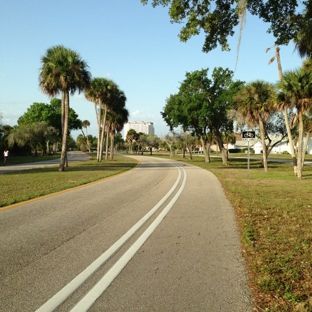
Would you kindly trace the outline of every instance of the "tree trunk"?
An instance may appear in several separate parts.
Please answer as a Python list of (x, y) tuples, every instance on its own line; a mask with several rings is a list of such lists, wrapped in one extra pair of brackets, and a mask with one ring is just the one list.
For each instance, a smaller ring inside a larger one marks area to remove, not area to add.
[(111, 137), (110, 152), (110, 160), (113, 160), (114, 154), (114, 141), (115, 133), (111, 133)]
[(102, 159), (103, 150), (104, 140), (105, 126), (106, 122), (107, 108), (105, 104), (104, 105), (104, 112), (102, 122), (102, 129), (100, 143), (100, 153), (99, 158), (101, 162)]
[(60, 162), (59, 171), (64, 171), (66, 156), (67, 139), (68, 133), (68, 127), (69, 107), (69, 93), (70, 92), (66, 91), (64, 93), (63, 91), (64, 106), (62, 103), (62, 112), (64, 108), (64, 112), (63, 124), (62, 135), (62, 144), (61, 157)]
[(51, 141), (47, 140), (46, 143), (46, 151), (47, 155), (50, 155), (50, 146), (49, 142)]
[(262, 147), (262, 151), (263, 163), (264, 171), (266, 172), (268, 171), (267, 158), (267, 150), (265, 142), (265, 139), (264, 126), (262, 118), (260, 116), (259, 121), (259, 128), (261, 139)]
[(204, 139), (203, 136), (200, 136), (200, 139), (203, 150), (204, 150), (205, 162), (210, 163), (210, 145), (207, 141), (207, 140)]
[(190, 156), (190, 159), (192, 159), (192, 147), (188, 147)]
[[(287, 131), (288, 138), (290, 147), (294, 169), (294, 173), (296, 177), (297, 174), (297, 161), (293, 142), (290, 128), (289, 124), (287, 111), (287, 107), (286, 106), (283, 110), (284, 120), (285, 120), (285, 124)], [(280, 52), (279, 54), (280, 49), (277, 45), (276, 48), (276, 58), (278, 67), (278, 71), (280, 80), (281, 82), (283, 78), (282, 68), (280, 58)]]
[(97, 149), (97, 161), (100, 161), (100, 146), (101, 128), (101, 108), (102, 104), (100, 98), (99, 101), (98, 105), (95, 105), (95, 109), (97, 121), (98, 129)]
[(105, 149), (105, 159), (107, 162), (108, 158), (108, 149), (109, 145), (108, 147), (109, 143), (109, 131), (107, 130), (106, 136), (106, 140), (105, 144), (106, 142), (105, 146), (106, 144)]
[(298, 157), (297, 172), (297, 176), (300, 180), (302, 178), (303, 158), (302, 151), (303, 153), (302, 143), (303, 145), (303, 115), (302, 111), (298, 111), (299, 128), (298, 145)]
[(217, 141), (221, 155), (223, 165), (227, 165), (227, 161), (228, 161), (226, 150), (223, 145), (223, 142), (220, 136), (220, 135), (216, 134), (218, 135), (216, 135)]
[(309, 142), (311, 132), (309, 131), (308, 130), (306, 137), (306, 139), (304, 143), (302, 154), (302, 166), (303, 168), (305, 157), (305, 153), (306, 155), (308, 144), (308, 140)]

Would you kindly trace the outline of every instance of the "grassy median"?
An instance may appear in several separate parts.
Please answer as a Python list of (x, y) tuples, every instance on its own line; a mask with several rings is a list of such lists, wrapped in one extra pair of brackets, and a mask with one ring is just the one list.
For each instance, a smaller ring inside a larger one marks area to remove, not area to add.
[[(112, 176), (133, 168), (138, 162), (131, 158), (119, 156), (115, 156), (113, 161), (105, 161), (99, 162), (95, 159), (79, 162), (70, 163), (64, 172), (59, 172), (57, 166), (34, 169), (14, 172), (9, 172), (1, 175), (0, 184), (1, 193), (0, 200), (0, 207), (4, 207), (13, 204), (28, 200), (85, 184)], [(35, 158), (31, 157), (15, 158), (10, 158), (10, 164), (23, 163), (34, 161), (47, 160), (49, 157), (43, 157)]]

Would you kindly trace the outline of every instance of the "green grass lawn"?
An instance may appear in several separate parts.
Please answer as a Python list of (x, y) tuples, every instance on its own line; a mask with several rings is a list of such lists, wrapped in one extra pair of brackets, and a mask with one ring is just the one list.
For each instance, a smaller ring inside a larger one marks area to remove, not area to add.
[[(127, 157), (115, 156), (113, 161), (105, 161), (99, 162), (94, 158), (87, 161), (70, 163), (68, 168), (63, 172), (59, 172), (57, 167), (49, 167), (13, 172), (9, 172), (1, 175), (0, 184), (1, 191), (0, 202), (0, 207), (3, 207), (49, 194), (82, 185), (112, 176), (133, 168), (137, 164), (136, 160)], [(33, 161), (48, 160), (48, 157), (41, 157), (37, 158), (31, 157), (24, 157), (20, 158), (16, 157), (11, 159), (10, 164), (15, 163), (15, 164), (29, 162)]]
[[(294, 178), (293, 168), (290, 163), (269, 162), (269, 169), (266, 173), (261, 166), (261, 155), (256, 155), (260, 160), (250, 160), (249, 179), (247, 172), (247, 159), (236, 159), (244, 155), (232, 154), (227, 166), (223, 166), (220, 158), (211, 158), (211, 163), (205, 163), (203, 157), (194, 156), (192, 160), (188, 158), (184, 159), (180, 156), (171, 158), (198, 166), (210, 171), (218, 177), (235, 211), (241, 235), (241, 243), (243, 255), (246, 260), (250, 278), (250, 284), (258, 311), (312, 311), (312, 166), (304, 166), (303, 179)], [(270, 158), (290, 159), (290, 155), (270, 155)], [(310, 154), (305, 160), (311, 160)]]
[[(238, 226), (240, 230), (242, 252), (245, 259), (250, 279), (250, 285), (258, 311), (312, 311), (312, 166), (305, 166), (303, 172), (303, 179), (299, 180), (294, 175), (291, 163), (269, 162), (269, 169), (266, 173), (261, 167), (261, 155), (253, 155), (250, 164), (249, 179), (247, 173), (247, 160), (235, 157), (246, 157), (246, 154), (231, 154), (227, 167), (223, 166), (219, 157), (212, 158), (210, 163), (205, 163), (203, 157), (195, 156), (191, 159), (182, 159), (181, 155), (171, 158), (198, 166), (210, 171), (218, 177), (236, 213)], [(118, 156), (114, 161), (98, 162), (94, 160), (71, 164), (64, 172), (60, 172), (54, 167), (3, 174), (0, 183), (1, 191), (0, 208), (11, 204), (91, 182), (114, 175), (134, 167), (137, 163), (134, 159)], [(290, 155), (270, 155), (270, 158), (290, 159)], [(169, 157), (161, 154), (155, 154), (156, 157)], [(310, 154), (306, 159), (312, 161)]]

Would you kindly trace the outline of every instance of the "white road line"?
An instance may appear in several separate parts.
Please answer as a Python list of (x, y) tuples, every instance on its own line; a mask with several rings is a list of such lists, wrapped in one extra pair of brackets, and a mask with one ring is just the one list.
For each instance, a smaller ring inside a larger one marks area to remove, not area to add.
[(171, 209), (174, 204), (177, 200), (181, 194), (185, 186), (187, 179), (185, 169), (181, 169), (184, 171), (184, 178), (181, 187), (169, 203), (153, 222), (138, 239), (124, 254), (106, 274), (102, 278), (77, 304), (70, 312), (86, 312), (93, 304), (102, 294), (112, 282), (119, 274), (139, 249), (145, 242), (158, 226)]
[(129, 230), (117, 241), (91, 264), (58, 292), (45, 303), (34, 312), (52, 312), (61, 304), (82, 284), (102, 265), (133, 235), (163, 204), (176, 189), (181, 179), (181, 168), (175, 165), (178, 170), (178, 177), (175, 183), (165, 196), (143, 217)]

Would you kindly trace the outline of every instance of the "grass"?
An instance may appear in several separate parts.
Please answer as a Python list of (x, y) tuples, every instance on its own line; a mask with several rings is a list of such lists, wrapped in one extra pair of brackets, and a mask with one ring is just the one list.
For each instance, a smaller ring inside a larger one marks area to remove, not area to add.
[[(63, 172), (59, 172), (57, 167), (48, 167), (2, 174), (0, 182), (1, 193), (0, 200), (0, 207), (4, 207), (13, 204), (28, 200), (85, 184), (112, 176), (132, 168), (138, 163), (133, 159), (120, 156), (115, 156), (113, 161), (105, 161), (99, 162), (95, 159), (81, 162), (70, 163), (68, 168)], [(10, 158), (10, 164), (25, 163), (25, 158)], [(47, 160), (48, 156), (39, 158), (29, 157), (27, 162), (34, 161)]]
[[(249, 179), (247, 176), (247, 161), (235, 157), (246, 157), (246, 154), (232, 154), (227, 166), (223, 166), (219, 158), (212, 158), (211, 163), (205, 163), (203, 157), (195, 156), (191, 159), (184, 159), (180, 156), (176, 156), (172, 159), (186, 162), (203, 168), (212, 172), (218, 177), (228, 198), (232, 204), (237, 217), (237, 223), (240, 229), (242, 251), (250, 277), (250, 285), (257, 310), (271, 312), (301, 311), (312, 312), (312, 166), (305, 166), (302, 181), (294, 177), (292, 165), (288, 163), (269, 162), (269, 170), (266, 174), (260, 166), (261, 162), (261, 155), (253, 155), (256, 159), (251, 159)], [(132, 168), (137, 163), (132, 158), (116, 157), (116, 161), (99, 163), (95, 160), (72, 164), (63, 172), (58, 172), (56, 168), (48, 168), (5, 174), (0, 181), (1, 193), (0, 206), (4, 206), (104, 178)], [(290, 155), (271, 155), (283, 159), (290, 159)], [(168, 157), (157, 153), (156, 157)], [(311, 155), (305, 160), (312, 160)], [(18, 180), (19, 188), (15, 187)]]
[(286, 163), (270, 162), (268, 173), (261, 168), (261, 160), (250, 160), (250, 177), (247, 179), (247, 160), (231, 158), (227, 166), (223, 166), (220, 159), (213, 157), (211, 163), (205, 163), (202, 157), (196, 156), (192, 159), (183, 159), (179, 155), (172, 159), (186, 162), (203, 168), (212, 172), (218, 177), (230, 202), (235, 210), (238, 225), (240, 229), (243, 255), (246, 261), (250, 279), (250, 283), (257, 311), (312, 311), (312, 166), (305, 166), (303, 173), (304, 178), (300, 180), (294, 177), (292, 164)]

